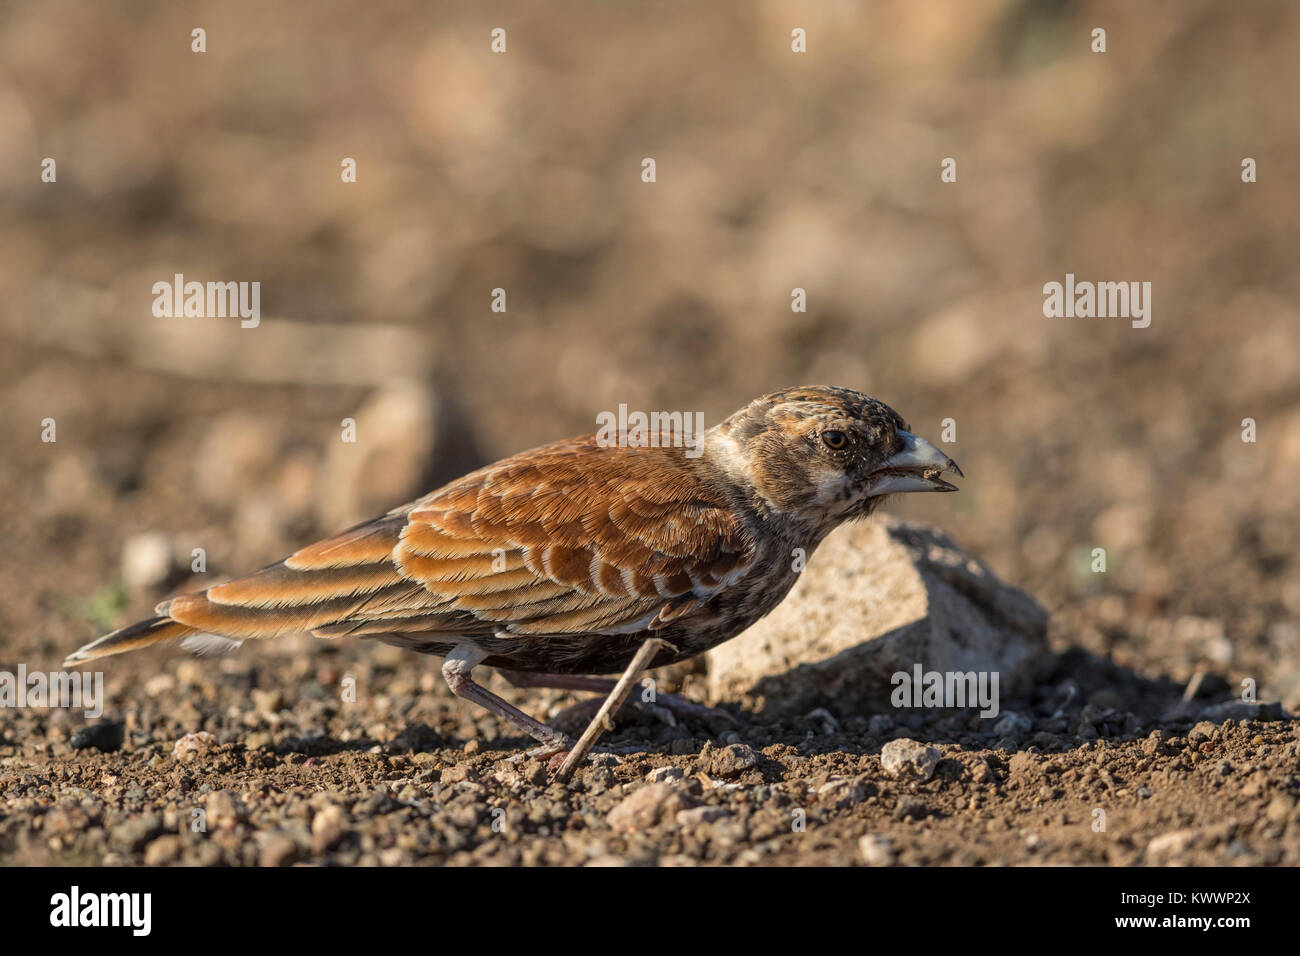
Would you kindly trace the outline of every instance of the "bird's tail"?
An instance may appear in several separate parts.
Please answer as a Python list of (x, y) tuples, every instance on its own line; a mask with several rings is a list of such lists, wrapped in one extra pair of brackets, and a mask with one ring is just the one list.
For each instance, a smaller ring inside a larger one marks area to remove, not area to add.
[(303, 631), (316, 631), (346, 620), (357, 608), (373, 600), (419, 588), (400, 574), (391, 557), (407, 519), (396, 512), (300, 550), (284, 560), (246, 577), (166, 600), (155, 607), (155, 616), (107, 634), (66, 657), (65, 667), (177, 639), (183, 648), (201, 656), (224, 653), (238, 647), (246, 639), (265, 639)]
[(99, 658), (135, 650), (165, 641), (179, 640), (198, 633), (196, 628), (190, 627), (164, 615), (149, 618), (116, 630), (89, 643), (67, 656), (63, 663), (64, 667), (76, 666)]

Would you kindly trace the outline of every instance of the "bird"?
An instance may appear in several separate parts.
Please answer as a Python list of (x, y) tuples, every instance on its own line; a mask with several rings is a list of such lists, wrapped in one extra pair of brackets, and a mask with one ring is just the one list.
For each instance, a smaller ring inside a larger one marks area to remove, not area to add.
[[(820, 542), (839, 524), (869, 517), (888, 495), (957, 490), (942, 474), (965, 475), (948, 455), (918, 435), (885, 403), (849, 387), (813, 385), (781, 389), (759, 397), (703, 433), (690, 453), (672, 435), (600, 432), (546, 444), (487, 465), (379, 517), (312, 544), (253, 574), (160, 602), (154, 616), (111, 632), (67, 655), (67, 667), (173, 640), (197, 654), (229, 651), (246, 641), (308, 632), (320, 638), (364, 637), (442, 658), (442, 674), (452, 693), (497, 715), (540, 743), (529, 755), (558, 755), (574, 747), (570, 737), (527, 714), (473, 679), (475, 667), (493, 667), (514, 685), (609, 693), (615, 682), (606, 676), (624, 669), (650, 637), (659, 639), (650, 667), (687, 660), (743, 632), (783, 600)], [(711, 708), (661, 693), (655, 703), (671, 712), (700, 715)]]

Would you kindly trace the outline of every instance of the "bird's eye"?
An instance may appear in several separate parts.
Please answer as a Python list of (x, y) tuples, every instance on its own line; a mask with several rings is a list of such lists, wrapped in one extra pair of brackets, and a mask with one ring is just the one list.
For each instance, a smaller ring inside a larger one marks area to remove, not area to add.
[(826, 446), (833, 450), (842, 450), (847, 444), (847, 436), (844, 432), (836, 430), (830, 430), (822, 433), (822, 439)]

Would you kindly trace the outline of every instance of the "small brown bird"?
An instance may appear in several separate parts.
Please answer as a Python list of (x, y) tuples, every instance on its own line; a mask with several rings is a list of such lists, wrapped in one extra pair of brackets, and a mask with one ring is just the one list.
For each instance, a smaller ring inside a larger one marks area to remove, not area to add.
[[(517, 685), (609, 692), (615, 681), (588, 675), (620, 672), (650, 636), (666, 641), (651, 666), (661, 666), (692, 657), (742, 632), (779, 603), (820, 541), (841, 522), (869, 515), (888, 493), (958, 490), (940, 475), (961, 470), (945, 453), (910, 432), (897, 412), (875, 399), (846, 387), (811, 386), (786, 389), (757, 399), (703, 435), (698, 453), (586, 436), (545, 445), (486, 466), (385, 515), (303, 549), (257, 573), (159, 604), (156, 616), (103, 636), (67, 657), (65, 667), (175, 639), (198, 653), (234, 648), (244, 641), (307, 631), (321, 638), (365, 637), (443, 657), (443, 675), (452, 692), (510, 721), (543, 744), (538, 755), (569, 750), (573, 741), (478, 685), (470, 675), (476, 665), (495, 667)], [(707, 709), (661, 694), (656, 704), (683, 714)]]

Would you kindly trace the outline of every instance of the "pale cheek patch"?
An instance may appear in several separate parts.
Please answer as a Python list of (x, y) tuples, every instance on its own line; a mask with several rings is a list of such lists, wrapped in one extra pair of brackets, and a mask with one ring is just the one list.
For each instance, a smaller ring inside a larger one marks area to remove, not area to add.
[(810, 475), (810, 482), (815, 489), (815, 500), (819, 505), (828, 506), (845, 499), (847, 492), (847, 481), (842, 471), (838, 469), (822, 467)]
[(706, 439), (708, 453), (713, 461), (734, 477), (753, 480), (752, 463), (737, 440), (729, 435), (714, 431)]

